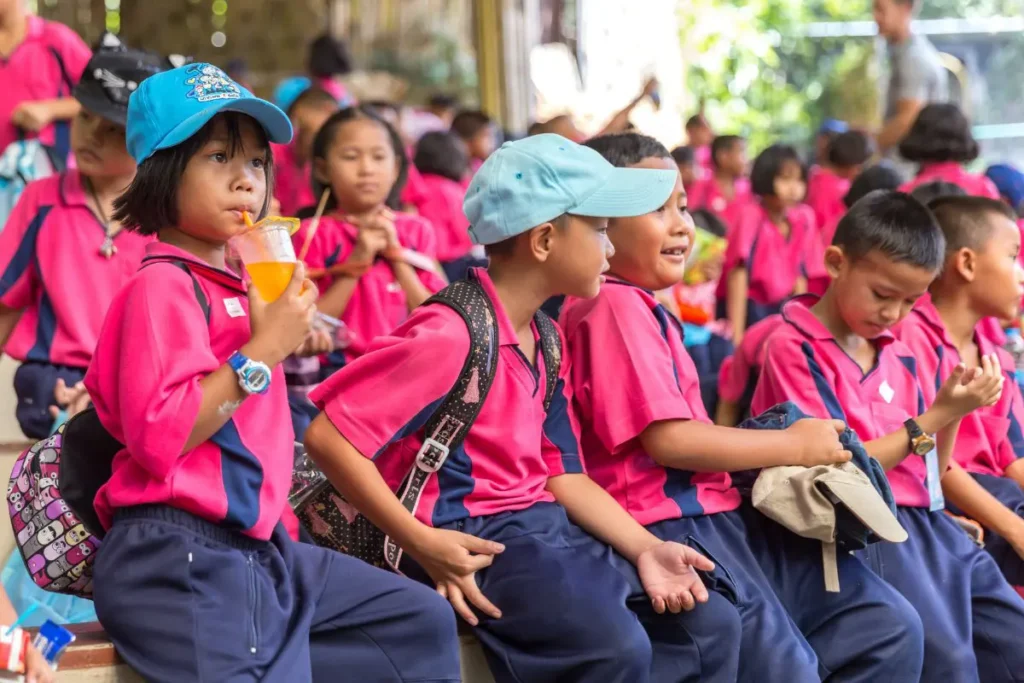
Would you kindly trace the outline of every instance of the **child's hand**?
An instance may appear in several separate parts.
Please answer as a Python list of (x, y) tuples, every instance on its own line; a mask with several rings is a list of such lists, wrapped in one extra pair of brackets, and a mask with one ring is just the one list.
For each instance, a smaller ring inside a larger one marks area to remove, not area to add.
[(388, 235), (384, 230), (374, 227), (360, 225), (357, 240), (347, 261), (355, 263), (371, 263), (377, 256), (388, 248)]
[(458, 614), (469, 624), (475, 626), (480, 622), (466, 601), (493, 618), (501, 618), (501, 611), (483, 595), (475, 581), (475, 573), (492, 564), (494, 556), (504, 551), (504, 545), (455, 531), (442, 529), (429, 529), (424, 542), (420, 543), (417, 550), (408, 550), (436, 583), (438, 593), (449, 600)]
[(26, 683), (52, 683), (56, 680), (54, 672), (39, 650), (34, 645), (29, 645), (25, 658), (26, 670), (25, 679)]
[(300, 347), (296, 350), (295, 355), (302, 357), (313, 357), (329, 353), (335, 349), (333, 334), (330, 330), (314, 325), (310, 332)]
[(300, 347), (306, 338), (316, 312), (317, 287), (310, 281), (305, 279), (305, 266), (300, 262), (296, 266), (288, 286), (277, 300), (269, 304), (261, 298), (255, 287), (250, 286), (248, 293), (252, 336), (250, 344), (256, 347), (264, 361), (273, 367)]
[(708, 600), (708, 592), (695, 570), (712, 571), (715, 567), (714, 563), (688, 546), (673, 542), (662, 542), (648, 549), (638, 557), (636, 565), (639, 576), (656, 612), (662, 615), (666, 610), (675, 613), (692, 610), (695, 606)]
[(962, 417), (978, 408), (992, 405), (1000, 399), (1004, 378), (998, 360), (994, 355), (981, 357), (981, 366), (968, 370), (964, 364), (958, 364), (936, 395), (934, 405), (950, 411), (956, 419)]
[(16, 126), (30, 132), (39, 132), (52, 122), (53, 118), (49, 104), (45, 102), (23, 102), (14, 109), (11, 115), (11, 122)]
[[(59, 378), (56, 385), (54, 395), (57, 405), (66, 410), (68, 420), (84, 410), (90, 405), (90, 398), (83, 382), (78, 382), (72, 387), (68, 388), (63, 379)], [(50, 410), (51, 417), (57, 418), (61, 408), (51, 405)]]
[(380, 211), (371, 219), (370, 224), (374, 227), (383, 230), (387, 236), (387, 246), (382, 252), (384, 256), (390, 260), (398, 259), (402, 256), (403, 248), (398, 237), (395, 222), (395, 214), (389, 209), (385, 208)]
[(849, 461), (852, 457), (851, 453), (843, 448), (838, 436), (846, 430), (846, 425), (840, 420), (800, 419), (785, 430), (785, 433), (793, 439), (793, 450), (797, 460), (792, 464), (808, 467), (837, 464)]

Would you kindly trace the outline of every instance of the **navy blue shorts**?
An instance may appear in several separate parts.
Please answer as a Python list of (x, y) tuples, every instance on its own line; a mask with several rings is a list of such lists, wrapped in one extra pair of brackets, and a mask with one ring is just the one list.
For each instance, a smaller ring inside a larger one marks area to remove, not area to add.
[[(985, 529), (984, 539), (985, 549), (994, 559), (1009, 583), (1014, 586), (1024, 586), (1024, 562), (1006, 539), (989, 529)], [(1008, 508), (1020, 517), (1024, 518), (1024, 490), (1012, 479), (983, 474), (970, 473), (972, 477), (984, 488)], [(947, 507), (956, 515), (966, 516), (954, 506), (947, 503)]]

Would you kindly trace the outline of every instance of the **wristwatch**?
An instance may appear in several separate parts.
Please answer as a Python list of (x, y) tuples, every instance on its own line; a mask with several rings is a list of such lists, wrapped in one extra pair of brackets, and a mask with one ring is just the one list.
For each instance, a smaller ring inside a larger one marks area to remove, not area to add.
[(917, 422), (913, 419), (907, 419), (904, 424), (910, 437), (911, 452), (918, 456), (924, 456), (931, 452), (936, 446), (936, 441), (932, 436), (925, 434)]
[(228, 364), (237, 375), (240, 387), (249, 395), (266, 393), (269, 389), (271, 381), (271, 370), (266, 364), (250, 359), (244, 355), (240, 351), (236, 351), (228, 360)]

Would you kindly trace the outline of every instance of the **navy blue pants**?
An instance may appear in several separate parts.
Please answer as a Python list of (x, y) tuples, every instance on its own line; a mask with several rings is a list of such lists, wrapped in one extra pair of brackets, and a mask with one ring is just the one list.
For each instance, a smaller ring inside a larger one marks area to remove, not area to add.
[(53, 426), (54, 420), (49, 411), (50, 407), (56, 405), (54, 394), (58, 379), (63, 379), (69, 387), (81, 381), (86, 373), (83, 369), (30, 361), (21, 364), (15, 372), (14, 385), (17, 398), (16, 417), (24, 434), (32, 439), (42, 439), (49, 436)]
[[(831, 593), (825, 590), (821, 542), (793, 534), (745, 502), (741, 509), (749, 533), (748, 540), (752, 553), (784, 606), (817, 655), (821, 680), (901, 683), (920, 680), (924, 655), (924, 630), (921, 619), (912, 605), (853, 554), (839, 552), (837, 558), (841, 592)], [(924, 681), (937, 680), (925, 677)]]
[(1024, 602), (1006, 582), (992, 557), (976, 546), (946, 513), (900, 506), (897, 516), (910, 538), (902, 544), (876, 543), (860, 553), (875, 571), (907, 598), (920, 614), (925, 630), (924, 667), (921, 680), (955, 683), (998, 683), (1024, 680)]
[(416, 583), (332, 551), (292, 541), (279, 524), (269, 542), (256, 541), (167, 506), (146, 506), (120, 510), (95, 559), (94, 600), (99, 619), (126, 661), (147, 681), (202, 681), (211, 683), (336, 681), (383, 682), (455, 682), (460, 680), (456, 623), (450, 605), (436, 593)]
[[(505, 544), (505, 551), (476, 576), (482, 592), (503, 611), (500, 620), (482, 616), (474, 631), (483, 645), (497, 683), (631, 683), (736, 682), (741, 624), (735, 608), (718, 593), (689, 613), (656, 615), (631, 564), (569, 522), (562, 506), (546, 502), (521, 511), (463, 520), (448, 528)], [(407, 559), (402, 568), (411, 576), (428, 581), (420, 568)]]
[(319, 410), (306, 397), (289, 394), (288, 399), (295, 440), (299, 442), (304, 442), (304, 435), (312, 421), (319, 414)]
[[(1014, 586), (1024, 586), (1024, 561), (1007, 541), (993, 531), (986, 528), (984, 537), (985, 549), (994, 559), (1009, 583)], [(990, 475), (972, 473), (971, 476), (984, 488), (1018, 516), (1024, 517), (1024, 490), (1014, 480)], [(947, 507), (955, 514), (966, 516), (954, 506), (947, 503)]]

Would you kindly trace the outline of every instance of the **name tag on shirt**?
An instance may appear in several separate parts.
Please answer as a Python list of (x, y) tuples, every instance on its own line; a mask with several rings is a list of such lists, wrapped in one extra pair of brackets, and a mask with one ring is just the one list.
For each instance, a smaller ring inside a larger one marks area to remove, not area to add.
[(887, 403), (891, 403), (895, 396), (895, 392), (892, 388), (887, 381), (883, 381), (879, 388), (879, 392), (882, 397)]
[(945, 506), (943, 492), (942, 492), (937, 450), (933, 448), (925, 457), (926, 471), (926, 485), (929, 497), (929, 510), (934, 512), (943, 510)]
[(243, 307), (238, 297), (225, 298), (223, 301), (227, 314), (232, 318), (244, 317), (246, 315)]

